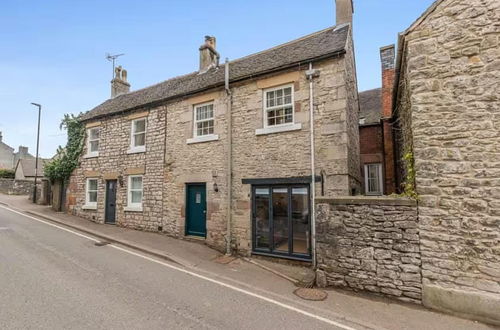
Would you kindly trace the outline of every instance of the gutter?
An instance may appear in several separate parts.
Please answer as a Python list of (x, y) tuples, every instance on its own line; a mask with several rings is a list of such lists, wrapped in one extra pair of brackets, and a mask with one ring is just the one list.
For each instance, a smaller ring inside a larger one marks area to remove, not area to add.
[[(114, 112), (97, 115), (92, 117), (80, 120), (82, 123), (95, 120), (109, 116), (123, 114), (127, 112), (139, 109), (154, 108), (159, 106), (168, 101), (185, 97), (189, 97), (210, 90), (225, 87), (225, 82), (220, 82), (191, 92), (175, 95), (162, 99), (143, 104)], [(286, 65), (263, 71), (256, 74), (251, 74), (228, 81), (231, 83), (237, 83), (242, 81), (259, 77), (265, 75), (296, 67), (296, 66), (300, 67), (309, 63), (331, 58), (340, 57), (346, 53), (345, 49), (328, 53), (323, 55), (300, 61), (291, 63)]]

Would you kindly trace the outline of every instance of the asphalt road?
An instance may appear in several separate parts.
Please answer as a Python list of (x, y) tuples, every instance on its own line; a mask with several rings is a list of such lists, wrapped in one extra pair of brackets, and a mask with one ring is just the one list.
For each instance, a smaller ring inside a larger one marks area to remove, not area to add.
[(166, 329), (189, 328), (232, 329), (350, 329), (338, 322), (310, 311), (281, 302), (218, 280), (114, 245), (96, 246), (94, 238), (61, 229), (0, 207), (0, 329)]

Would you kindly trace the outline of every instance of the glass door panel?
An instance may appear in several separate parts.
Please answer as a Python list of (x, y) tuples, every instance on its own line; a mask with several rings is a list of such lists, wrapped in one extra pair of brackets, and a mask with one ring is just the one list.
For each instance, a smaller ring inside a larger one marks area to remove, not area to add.
[(269, 250), (270, 246), (270, 221), (269, 217), (270, 213), (270, 193), (269, 188), (257, 188), (255, 191), (255, 247), (258, 249), (265, 249)]
[(272, 214), (273, 218), (273, 233), (274, 243), (273, 250), (281, 252), (289, 253), (289, 229), (288, 222), (289, 216), (288, 212), (289, 208), (288, 188), (272, 188), (272, 204), (273, 210)]
[(309, 232), (310, 228), (309, 221), (309, 195), (308, 188), (304, 187), (302, 188), (292, 188), (292, 195), (291, 199), (292, 207), (292, 221), (293, 235), (292, 242), (294, 254), (309, 254), (310, 248), (310, 236)]

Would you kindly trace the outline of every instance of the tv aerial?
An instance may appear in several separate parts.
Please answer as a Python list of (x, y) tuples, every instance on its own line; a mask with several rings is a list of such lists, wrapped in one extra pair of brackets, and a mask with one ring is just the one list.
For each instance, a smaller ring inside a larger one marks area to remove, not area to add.
[(112, 72), (112, 78), (114, 78), (115, 66), (115, 62), (118, 57), (125, 55), (124, 53), (120, 54), (110, 55), (112, 54), (106, 53), (106, 58), (108, 61), (112, 62), (112, 67), (113, 65)]

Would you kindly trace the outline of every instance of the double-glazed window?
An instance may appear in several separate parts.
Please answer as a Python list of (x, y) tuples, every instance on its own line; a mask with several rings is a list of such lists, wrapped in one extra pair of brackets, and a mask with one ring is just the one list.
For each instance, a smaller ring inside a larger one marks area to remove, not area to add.
[(87, 130), (87, 156), (92, 157), (98, 156), (99, 148), (100, 129), (99, 127), (95, 127)]
[(305, 185), (275, 186), (272, 185), (268, 186), (253, 186), (253, 249), (254, 253), (274, 254), (296, 258), (306, 259), (310, 259), (311, 252), (310, 237), (310, 207), (309, 186)]
[(293, 85), (287, 85), (281, 87), (264, 90), (264, 104), (265, 126), (269, 127), (288, 124), (293, 124), (294, 120), (293, 91)]
[(131, 134), (131, 143), (130, 147), (131, 151), (137, 151), (135, 152), (145, 151), (146, 133), (146, 118), (141, 118), (132, 121)]
[(194, 108), (194, 136), (197, 137), (210, 135), (214, 134), (214, 103), (205, 103), (207, 104), (195, 105)]
[(85, 205), (91, 207), (96, 207), (97, 205), (98, 182), (98, 178), (88, 178), (86, 182), (86, 194)]
[(133, 208), (142, 208), (143, 190), (143, 176), (139, 175), (135, 175), (133, 176), (129, 176), (128, 185), (128, 207)]
[(371, 164), (364, 164), (365, 183), (365, 187), (366, 195), (382, 195), (383, 193), (382, 167), (382, 164), (378, 163)]

